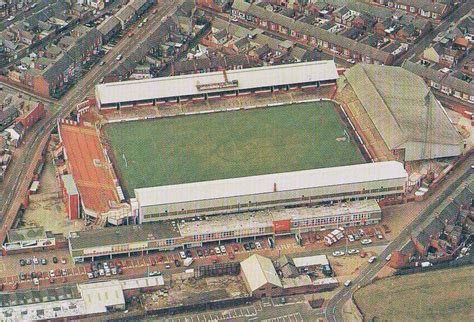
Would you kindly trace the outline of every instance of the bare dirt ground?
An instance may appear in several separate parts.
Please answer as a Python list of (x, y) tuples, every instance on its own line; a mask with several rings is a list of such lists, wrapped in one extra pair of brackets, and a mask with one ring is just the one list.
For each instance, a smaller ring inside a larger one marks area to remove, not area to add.
[(36, 194), (30, 195), (30, 203), (26, 210), (23, 219), (24, 226), (43, 226), (46, 230), (50, 230), (54, 233), (60, 233), (67, 234), (71, 231), (83, 230), (85, 224), (79, 220), (71, 220), (67, 219), (64, 207), (64, 205), (60, 196), (60, 189), (56, 177), (54, 167), (52, 163), (51, 156), (47, 154), (45, 166), (40, 178), (40, 185), (39, 192)]

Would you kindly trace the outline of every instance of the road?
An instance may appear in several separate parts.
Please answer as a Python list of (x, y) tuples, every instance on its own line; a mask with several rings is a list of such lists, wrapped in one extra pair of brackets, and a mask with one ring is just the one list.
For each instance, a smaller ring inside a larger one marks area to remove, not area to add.
[(351, 286), (341, 289), (328, 303), (326, 310), (326, 317), (329, 322), (344, 321), (342, 310), (344, 303), (351, 298), (353, 293), (359, 288), (370, 283), (375, 276), (383, 267), (386, 264), (385, 257), (393, 251), (401, 248), (407, 242), (412, 231), (416, 227), (432, 215), (431, 208), (439, 205), (446, 197), (444, 194), (452, 188), (459, 185), (458, 179), (462, 177), (467, 171), (470, 171), (470, 167), (474, 160), (474, 155), (471, 154), (464, 162), (453, 171), (430, 197), (424, 201), (424, 208), (414, 220), (391, 242), (388, 245), (380, 255), (376, 262), (362, 270), (358, 277), (353, 280)]
[(161, 19), (166, 16), (172, 15), (183, 1), (164, 0), (158, 2), (157, 7), (158, 10), (156, 14), (152, 14), (150, 9), (148, 12), (149, 21), (141, 29), (136, 28), (134, 37), (123, 37), (113, 49), (103, 58), (106, 64), (102, 66), (96, 65), (86, 74), (79, 80), (77, 84), (66, 93), (57, 103), (60, 107), (58, 110), (42, 120), (34, 128), (24, 144), (25, 148), (23, 152), (15, 158), (9, 170), (9, 177), (3, 185), (5, 192), (9, 190), (8, 194), (4, 194), (0, 221), (2, 225), (0, 229), (0, 241), (5, 240), (7, 232), (13, 223), (16, 215), (17, 210), (24, 199), (28, 190), (36, 163), (48, 141), (50, 133), (56, 125), (56, 120), (66, 116), (88, 95), (93, 92), (94, 87), (102, 77), (114, 69), (120, 62), (116, 61), (117, 56), (126, 52), (139, 45), (142, 40), (153, 33), (161, 25)]
[(420, 55), (423, 51), (432, 41), (440, 32), (444, 32), (449, 28), (451, 23), (455, 22), (465, 15), (472, 9), (474, 5), (472, 1), (467, 1), (463, 4), (450, 13), (442, 22), (422, 38), (416, 45), (412, 47), (403, 55), (395, 60), (394, 65), (400, 66), (406, 58), (411, 58), (412, 56), (416, 56)]

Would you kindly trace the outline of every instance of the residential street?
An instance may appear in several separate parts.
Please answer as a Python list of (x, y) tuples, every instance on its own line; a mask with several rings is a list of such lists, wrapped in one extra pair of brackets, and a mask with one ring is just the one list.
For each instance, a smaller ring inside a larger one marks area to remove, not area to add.
[(407, 242), (411, 232), (416, 227), (429, 217), (433, 215), (432, 210), (440, 204), (453, 190), (459, 186), (460, 182), (470, 174), (470, 167), (474, 160), (472, 153), (468, 158), (453, 171), (438, 188), (433, 194), (424, 201), (419, 204), (423, 206), (423, 209), (415, 220), (408, 225), (385, 249), (380, 255), (378, 260), (373, 264), (362, 270), (358, 277), (352, 281), (352, 286), (341, 289), (329, 302), (326, 308), (326, 317), (328, 321), (343, 321), (342, 308), (346, 301), (350, 299), (355, 291), (359, 288), (370, 283), (379, 271), (383, 268), (386, 263), (383, 259), (394, 250), (399, 249)]
[(34, 169), (43, 149), (47, 143), (51, 130), (56, 126), (56, 120), (64, 117), (70, 113), (76, 106), (79, 103), (92, 92), (94, 87), (102, 77), (115, 68), (120, 62), (116, 61), (116, 57), (121, 53), (125, 53), (138, 45), (148, 36), (161, 25), (161, 19), (166, 16), (172, 15), (182, 1), (174, 1), (166, 0), (158, 3), (158, 10), (156, 14), (148, 13), (150, 22), (140, 29), (136, 29), (134, 37), (124, 37), (118, 43), (103, 59), (107, 63), (102, 66), (96, 65), (72, 88), (56, 104), (60, 106), (58, 110), (42, 120), (36, 125), (24, 143), (25, 149), (13, 162), (9, 171), (8, 179), (2, 185), (4, 196), (1, 207), (2, 211), (0, 220), (2, 224), (0, 231), (0, 240), (4, 240), (7, 232), (14, 220), (18, 208), (25, 198), (33, 173)]

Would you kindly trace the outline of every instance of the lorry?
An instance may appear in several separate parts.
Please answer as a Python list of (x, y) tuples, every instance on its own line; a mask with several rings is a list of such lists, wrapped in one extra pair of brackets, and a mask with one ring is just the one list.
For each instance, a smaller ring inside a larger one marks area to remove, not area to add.
[(193, 258), (189, 257), (184, 260), (184, 265), (185, 267), (189, 267), (193, 262)]
[(335, 243), (340, 240), (344, 237), (344, 228), (341, 227), (334, 230), (330, 233), (324, 237), (324, 241), (327, 246), (329, 246)]

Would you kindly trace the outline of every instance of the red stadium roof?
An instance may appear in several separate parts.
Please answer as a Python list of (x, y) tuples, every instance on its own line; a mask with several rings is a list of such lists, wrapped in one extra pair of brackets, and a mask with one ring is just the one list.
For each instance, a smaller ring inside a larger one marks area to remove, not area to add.
[(94, 128), (85, 126), (60, 123), (59, 127), (61, 139), (63, 144), (71, 172), (81, 197), (84, 207), (99, 214), (110, 211), (112, 205), (119, 205), (120, 201), (114, 184), (113, 175), (106, 160), (97, 134)]

